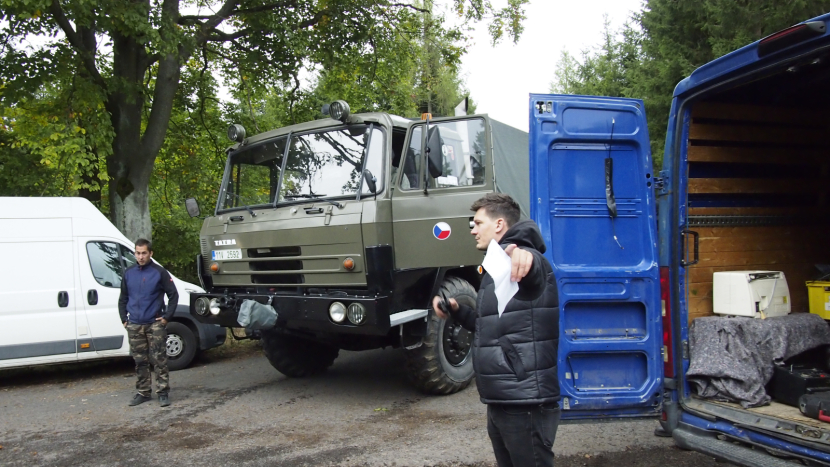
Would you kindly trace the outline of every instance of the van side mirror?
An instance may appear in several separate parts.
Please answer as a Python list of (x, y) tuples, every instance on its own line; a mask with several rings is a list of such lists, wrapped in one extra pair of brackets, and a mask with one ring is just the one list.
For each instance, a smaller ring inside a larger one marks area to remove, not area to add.
[(442, 140), (438, 126), (429, 129), (427, 135), (427, 145), (428, 167), (430, 175), (435, 179), (443, 174), (443, 165)]
[(187, 198), (185, 201), (185, 206), (188, 213), (191, 217), (200, 217), (200, 209), (197, 202), (195, 198)]

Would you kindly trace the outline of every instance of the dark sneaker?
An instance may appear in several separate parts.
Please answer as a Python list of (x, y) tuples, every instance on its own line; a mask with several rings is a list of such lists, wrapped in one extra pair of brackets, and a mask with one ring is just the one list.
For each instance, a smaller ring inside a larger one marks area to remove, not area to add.
[(129, 402), (129, 406), (136, 406), (143, 403), (148, 401), (151, 400), (151, 396), (145, 396), (141, 394), (136, 394), (133, 399)]
[(158, 395), (159, 405), (162, 407), (166, 407), (170, 405), (170, 403), (169, 398), (167, 394), (160, 394)]

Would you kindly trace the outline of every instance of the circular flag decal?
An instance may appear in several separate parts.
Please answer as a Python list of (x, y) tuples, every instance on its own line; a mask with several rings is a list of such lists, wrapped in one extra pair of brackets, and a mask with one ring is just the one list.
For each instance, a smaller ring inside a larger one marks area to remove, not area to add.
[(451, 233), (451, 227), (446, 222), (440, 222), (435, 225), (433, 229), (433, 233), (436, 238), (440, 240), (444, 240), (450, 237)]

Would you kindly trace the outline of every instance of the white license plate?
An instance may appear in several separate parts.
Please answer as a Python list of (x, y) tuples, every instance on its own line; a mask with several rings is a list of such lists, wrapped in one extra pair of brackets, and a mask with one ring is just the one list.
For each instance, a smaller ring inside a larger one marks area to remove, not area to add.
[(226, 250), (212, 250), (212, 259), (215, 261), (231, 260), (242, 259), (241, 249), (230, 249)]

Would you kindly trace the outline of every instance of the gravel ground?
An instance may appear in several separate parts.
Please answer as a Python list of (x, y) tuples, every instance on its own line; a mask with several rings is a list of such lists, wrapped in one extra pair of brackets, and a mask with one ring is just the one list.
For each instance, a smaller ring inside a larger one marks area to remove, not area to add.
[[(261, 466), (495, 466), (485, 426), (485, 406), (479, 402), (475, 385), (455, 395), (439, 397), (420, 394), (406, 383), (401, 351), (343, 352), (326, 374), (307, 379), (288, 379), (274, 370), (254, 345), (236, 345), (209, 351), (189, 369), (171, 373), (171, 407), (161, 409), (155, 400), (136, 407), (126, 407), (135, 387), (131, 360), (122, 360), (0, 372), (0, 464), (7, 466), (50, 465), (59, 466), (166, 465)], [(557, 466), (651, 466), (660, 465), (704, 467), (719, 465), (712, 458), (674, 448), (672, 440), (653, 436), (656, 421), (627, 422), (560, 426), (554, 448)]]

